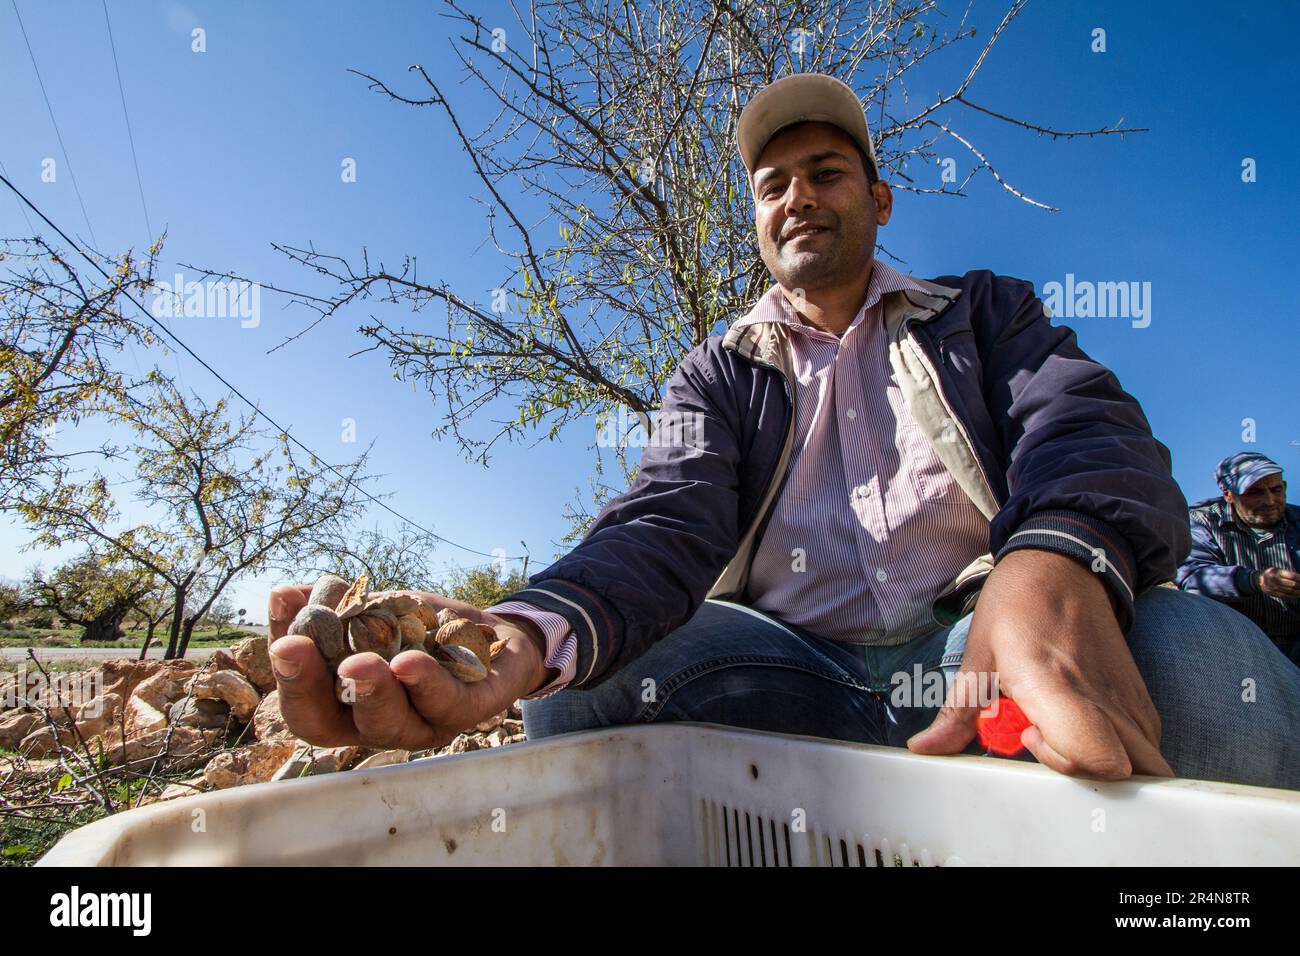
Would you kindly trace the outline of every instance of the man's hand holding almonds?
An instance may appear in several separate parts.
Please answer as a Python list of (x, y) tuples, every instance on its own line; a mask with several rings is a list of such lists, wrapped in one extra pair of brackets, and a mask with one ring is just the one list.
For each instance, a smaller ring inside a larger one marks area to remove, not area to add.
[(465, 603), (428, 592), (406, 591), (370, 592), (364, 575), (353, 584), (328, 574), (313, 585), (279, 585), (271, 591), (268, 610), (270, 657), (278, 688), (280, 710), (290, 730), (303, 741), (320, 746), (360, 745), (383, 749), (423, 750), (444, 746), (462, 732), (499, 713), (554, 678), (544, 667), (545, 642), (540, 630), (524, 619), (487, 614)]

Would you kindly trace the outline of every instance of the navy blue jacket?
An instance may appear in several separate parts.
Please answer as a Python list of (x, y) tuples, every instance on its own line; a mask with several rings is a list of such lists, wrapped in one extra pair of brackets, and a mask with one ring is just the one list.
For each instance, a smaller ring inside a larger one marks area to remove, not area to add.
[[(990, 531), (990, 553), (998, 558), (1019, 547), (1045, 548), (1069, 555), (1104, 575), (1126, 631), (1132, 621), (1134, 595), (1171, 578), (1190, 545), (1186, 500), (1171, 475), (1169, 451), (1154, 438), (1141, 407), (1110, 371), (1079, 350), (1073, 330), (1051, 324), (1030, 282), (977, 271), (933, 280), (948, 293), (905, 330), (930, 366), (997, 505)], [(662, 414), (703, 422), (702, 452), (669, 443), (645, 447), (637, 476), (629, 490), (605, 505), (580, 544), (508, 597), (565, 616), (578, 636), (578, 661), (573, 687), (594, 687), (691, 617), (733, 557), (774, 481), (792, 411), (791, 385), (774, 365), (725, 345), (714, 336), (687, 353), (662, 396)], [(972, 607), (982, 575), (953, 595), (959, 606), (935, 609), (937, 620), (949, 620)]]

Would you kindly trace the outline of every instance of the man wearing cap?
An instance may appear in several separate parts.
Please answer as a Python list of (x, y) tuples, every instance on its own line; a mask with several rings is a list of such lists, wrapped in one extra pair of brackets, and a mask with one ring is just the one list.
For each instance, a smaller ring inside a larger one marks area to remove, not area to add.
[(1227, 603), (1254, 621), (1283, 652), (1300, 665), (1300, 506), (1286, 503), (1286, 485), (1281, 467), (1261, 453), (1241, 452), (1223, 459), (1216, 470), (1216, 481), (1223, 495), (1196, 502), (1190, 509), (1192, 549), (1178, 570), (1177, 582), (1181, 588)]
[[(323, 745), (355, 743), (410, 749), (436, 746), (520, 696), (529, 738), (616, 725), (687, 720), (895, 746), (933, 755), (978, 751), (976, 717), (998, 691), (1015, 699), (1031, 722), (1019, 738), (1033, 758), (1064, 774), (1120, 779), (1138, 773), (1300, 788), (1300, 677), (1249, 621), (1217, 602), (1167, 587), (1190, 544), (1185, 501), (1139, 405), (1110, 372), (1081, 351), (1071, 330), (1051, 325), (1030, 283), (981, 270), (929, 280), (908, 276), (873, 258), (877, 230), (892, 218), (892, 194), (880, 175), (861, 104), (849, 87), (828, 75), (798, 74), (774, 82), (748, 102), (737, 127), (740, 156), (751, 177), (758, 248), (775, 283), (745, 315), (686, 354), (664, 392), (660, 420), (676, 423), (667, 441), (650, 440), (630, 490), (606, 504), (579, 545), (483, 616), (509, 644), (486, 682), (459, 687), (425, 657), (354, 655), (338, 671), (368, 688), (348, 710), (335, 702), (331, 677), (306, 638), (283, 637), (272, 645), (284, 716), (299, 738)], [(307, 591), (285, 587), (272, 592), (271, 637), (282, 635)], [(1257, 703), (1237, 700), (1245, 676), (1257, 682)], [(1208, 719), (1207, 694), (1222, 702)]]

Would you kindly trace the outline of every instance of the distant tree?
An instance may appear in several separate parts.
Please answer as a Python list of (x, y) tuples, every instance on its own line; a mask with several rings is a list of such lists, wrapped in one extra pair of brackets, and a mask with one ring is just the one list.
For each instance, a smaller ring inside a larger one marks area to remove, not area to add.
[(83, 628), (81, 643), (111, 641), (123, 638), (122, 622), (141, 598), (154, 588), (153, 575), (144, 568), (92, 552), (88, 553), (60, 566), (47, 576), (38, 566), (30, 572), (25, 585), (28, 601), (32, 607), (46, 609)]
[(216, 627), (216, 637), (220, 639), (222, 626), (229, 626), (235, 618), (235, 609), (232, 603), (225, 597), (220, 597), (212, 602), (206, 614), (206, 622)]
[(20, 583), (6, 580), (0, 580), (0, 622), (6, 622), (28, 610), (28, 604)]
[(479, 608), (485, 608), (501, 601), (512, 593), (526, 586), (527, 581), (522, 571), (517, 569), (504, 574), (498, 565), (494, 564), (481, 567), (462, 569), (451, 573), (435, 590), (439, 593), (471, 604)]
[(311, 551), (305, 562), (299, 559), (300, 578), (331, 572), (351, 581), (363, 573), (367, 575), (372, 590), (425, 590), (429, 588), (433, 573), (430, 569), (430, 559), (437, 547), (437, 539), (431, 535), (405, 525), (393, 536), (380, 529), (358, 530), (335, 524), (312, 536)]

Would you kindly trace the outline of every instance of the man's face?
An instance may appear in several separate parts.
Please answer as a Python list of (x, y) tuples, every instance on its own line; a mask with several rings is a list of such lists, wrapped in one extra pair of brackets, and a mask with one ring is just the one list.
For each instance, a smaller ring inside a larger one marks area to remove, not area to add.
[(1285, 503), (1286, 485), (1282, 474), (1272, 474), (1264, 477), (1255, 482), (1239, 495), (1228, 492), (1224, 492), (1225, 499), (1229, 501), (1240, 520), (1252, 527), (1264, 528), (1276, 526), (1283, 519)]
[[(893, 200), (887, 183), (870, 184), (853, 140), (832, 123), (810, 122), (781, 131), (768, 142), (755, 165), (754, 180), (757, 238), (762, 260), (779, 284), (788, 290), (828, 289), (858, 281), (872, 259), (878, 226), (888, 223)], [(817, 227), (815, 231), (793, 236), (792, 232)]]

